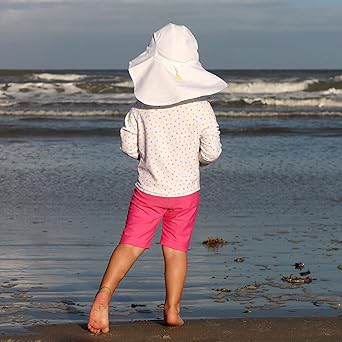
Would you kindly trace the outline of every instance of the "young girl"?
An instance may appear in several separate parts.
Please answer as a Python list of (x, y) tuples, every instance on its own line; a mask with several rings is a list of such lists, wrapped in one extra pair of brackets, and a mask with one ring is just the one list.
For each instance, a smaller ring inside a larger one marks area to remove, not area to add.
[(180, 326), (184, 323), (180, 316), (180, 303), (187, 270), (187, 253), (198, 209), (200, 196), (200, 177), (199, 166), (208, 165), (217, 159), (221, 152), (219, 129), (215, 115), (209, 103), (199, 97), (213, 94), (226, 88), (226, 83), (218, 77), (204, 69), (199, 62), (197, 41), (187, 27), (173, 24), (168, 24), (155, 33), (149, 45), (145, 51), (129, 63), (129, 72), (134, 84), (134, 91), (137, 101), (126, 115), (124, 125), (120, 130), (121, 140), (121, 150), (129, 156), (138, 160), (138, 178), (129, 207), (126, 223), (119, 243), (113, 252), (92, 306), (89, 319), (88, 328), (94, 334), (109, 331), (108, 308), (112, 296), (118, 285), (141, 254), (150, 247), (151, 241), (159, 223), (162, 219), (161, 244), (164, 258), (166, 295), (164, 309), (164, 320), (167, 325)]

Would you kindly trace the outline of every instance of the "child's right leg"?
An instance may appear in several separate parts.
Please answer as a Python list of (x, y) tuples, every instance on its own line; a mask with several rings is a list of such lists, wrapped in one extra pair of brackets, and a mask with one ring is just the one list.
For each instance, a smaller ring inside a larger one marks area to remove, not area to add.
[(163, 250), (165, 269), (165, 283), (166, 295), (164, 313), (164, 320), (167, 325), (179, 326), (184, 323), (180, 316), (180, 304), (187, 271), (187, 253), (198, 210), (200, 195), (199, 191), (185, 196), (169, 198), (168, 209), (164, 215), (161, 239), (161, 243)]

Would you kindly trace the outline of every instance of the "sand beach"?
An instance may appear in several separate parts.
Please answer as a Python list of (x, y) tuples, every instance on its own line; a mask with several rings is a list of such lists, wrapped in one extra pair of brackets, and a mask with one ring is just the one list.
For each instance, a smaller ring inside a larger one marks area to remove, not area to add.
[(179, 328), (165, 327), (161, 321), (144, 321), (129, 323), (112, 323), (110, 333), (95, 336), (86, 330), (86, 324), (51, 325), (34, 327), (24, 336), (6, 336), (0, 337), (1, 342), (81, 342), (105, 342), (109, 341), (142, 342), (167, 341), (188, 342), (276, 342), (301, 342), (305, 341), (316, 342), (337, 342), (342, 341), (342, 317), (338, 318), (282, 318), (256, 319), (250, 318), (242, 319), (208, 320), (195, 320), (187, 321), (184, 326)]

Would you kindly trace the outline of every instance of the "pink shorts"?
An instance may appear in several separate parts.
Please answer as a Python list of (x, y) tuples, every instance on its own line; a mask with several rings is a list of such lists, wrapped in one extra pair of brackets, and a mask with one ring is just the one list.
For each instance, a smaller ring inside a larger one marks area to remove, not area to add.
[(120, 243), (128, 244), (139, 247), (146, 248), (150, 248), (152, 239), (161, 220), (162, 222), (161, 245), (182, 251), (187, 252), (189, 247), (190, 241), (196, 218), (199, 205), (200, 195), (199, 191), (189, 195), (177, 197), (164, 197), (156, 196), (145, 193), (137, 188), (134, 188), (133, 195), (130, 204), (127, 217), (126, 224), (121, 237)]

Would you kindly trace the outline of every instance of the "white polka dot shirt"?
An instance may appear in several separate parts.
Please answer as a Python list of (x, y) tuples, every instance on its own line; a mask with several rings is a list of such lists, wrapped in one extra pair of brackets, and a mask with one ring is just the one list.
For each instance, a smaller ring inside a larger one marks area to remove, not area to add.
[(153, 107), (137, 102), (130, 110), (125, 117), (123, 126), (120, 131), (121, 141), (121, 150), (132, 158), (139, 160), (138, 169), (138, 179), (136, 186), (145, 193), (165, 197), (174, 197), (187, 195), (200, 190), (200, 173), (199, 166), (207, 165), (215, 161), (221, 153), (220, 133), (216, 117), (209, 102), (202, 100), (192, 100), (174, 106)]

